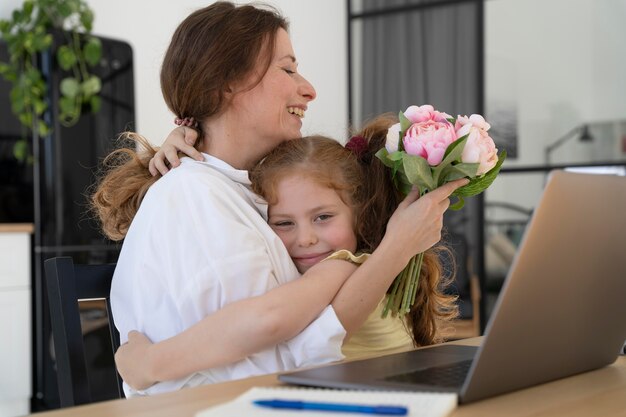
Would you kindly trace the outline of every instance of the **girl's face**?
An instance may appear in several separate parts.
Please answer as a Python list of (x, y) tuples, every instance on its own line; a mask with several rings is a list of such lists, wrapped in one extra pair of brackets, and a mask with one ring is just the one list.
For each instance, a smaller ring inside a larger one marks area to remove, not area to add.
[[(314, 99), (316, 95), (315, 89), (304, 77), (297, 72), (297, 62), (289, 36), (285, 30), (281, 29), (277, 32), (274, 54), (269, 67), (259, 84), (250, 90), (235, 94), (230, 107), (239, 127), (239, 134), (254, 138), (254, 146), (258, 148), (259, 159), (283, 141), (301, 137), (302, 119), (307, 109), (308, 103)], [(239, 87), (235, 86), (233, 90), (244, 90), (252, 81), (248, 80)]]
[(355, 252), (357, 243), (354, 227), (354, 219), (352, 209), (344, 203), (336, 191), (321, 185), (308, 177), (300, 176), (290, 176), (280, 181), (276, 189), (278, 199), (276, 204), (269, 207), (269, 224), (285, 245), (299, 272), (303, 273), (312, 266), (338, 250), (345, 249)]

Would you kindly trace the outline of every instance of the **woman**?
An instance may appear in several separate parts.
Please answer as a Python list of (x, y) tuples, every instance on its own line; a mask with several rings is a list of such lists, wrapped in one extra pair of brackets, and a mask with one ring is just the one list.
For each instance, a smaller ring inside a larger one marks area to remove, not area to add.
[[(125, 238), (112, 285), (111, 300), (115, 319), (124, 343), (129, 330), (139, 330), (155, 342), (179, 333), (232, 302), (258, 296), (299, 276), (283, 244), (266, 223), (266, 204), (251, 191), (247, 171), (281, 142), (300, 137), (301, 119), (316, 91), (297, 71), (297, 62), (288, 36), (286, 21), (274, 11), (219, 2), (191, 14), (176, 30), (163, 62), (161, 81), (164, 98), (179, 121), (188, 126), (197, 126), (203, 161), (183, 160), (180, 168), (156, 181), (146, 172), (147, 159), (132, 155), (132, 159), (112, 170), (100, 184), (93, 201), (109, 237)], [(412, 256), (429, 248), (440, 239), (443, 212), (449, 206), (448, 196), (460, 183), (442, 188), (417, 201), (414, 193), (396, 212), (381, 243), (366, 264), (357, 269), (346, 262), (328, 261), (309, 269), (297, 283), (303, 287), (298, 295), (284, 301), (302, 321), (295, 327), (269, 326), (266, 333), (282, 343), (272, 345), (231, 365), (206, 370), (175, 381), (159, 383), (148, 390), (150, 394), (341, 359), (340, 346), (346, 334), (355, 330), (376, 306), (392, 281)], [(339, 273), (326, 274), (333, 262), (340, 262)], [(244, 329), (224, 329), (229, 333)]]

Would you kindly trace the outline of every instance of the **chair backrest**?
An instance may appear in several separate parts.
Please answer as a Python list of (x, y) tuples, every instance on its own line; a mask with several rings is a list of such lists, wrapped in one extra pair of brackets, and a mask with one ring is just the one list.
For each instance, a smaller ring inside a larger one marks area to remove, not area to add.
[[(71, 257), (58, 257), (45, 260), (44, 264), (46, 284), (51, 316), (51, 323), (57, 367), (57, 376), (61, 407), (68, 407), (92, 402), (89, 386), (79, 311), (78, 300), (85, 299), (104, 299), (106, 303), (113, 353), (120, 346), (119, 335), (113, 321), (110, 306), (110, 290), (115, 264), (89, 265), (74, 265)], [(117, 390), (119, 397), (123, 398), (122, 381), (117, 374)]]

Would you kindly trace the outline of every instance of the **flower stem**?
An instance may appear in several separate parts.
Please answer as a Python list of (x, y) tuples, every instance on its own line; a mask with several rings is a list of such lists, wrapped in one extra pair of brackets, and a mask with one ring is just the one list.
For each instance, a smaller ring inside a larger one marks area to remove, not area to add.
[(406, 268), (406, 274), (408, 278), (408, 284), (404, 292), (403, 296), (403, 300), (401, 308), (401, 316), (410, 311), (411, 301), (411, 297), (416, 280), (414, 274), (416, 257), (412, 257), (409, 263)]
[(421, 274), (421, 269), (423, 261), (424, 254), (423, 252), (417, 255), (416, 264), (416, 266), (415, 264), (416, 270), (414, 271), (415, 279), (415, 283), (412, 289), (411, 299), (410, 304), (410, 306), (414, 306), (417, 290), (419, 286), (419, 278)]
[(389, 293), (387, 301), (382, 313), (382, 319), (386, 318), (394, 302), (395, 297), (397, 293), (398, 287), (400, 282), (400, 278), (401, 274), (399, 274), (395, 279), (390, 293)]

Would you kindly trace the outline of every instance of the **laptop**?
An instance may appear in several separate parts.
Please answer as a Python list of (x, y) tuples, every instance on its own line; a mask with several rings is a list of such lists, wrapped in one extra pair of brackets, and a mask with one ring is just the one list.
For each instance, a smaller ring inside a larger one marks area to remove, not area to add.
[(279, 379), (289, 383), (312, 386), (351, 389), (457, 392), (461, 403), (467, 403), (602, 367), (615, 362), (626, 337), (626, 196), (626, 177), (554, 171), (550, 176), (542, 197), (532, 216), (489, 321), (480, 347), (444, 345), (357, 361), (336, 364), (279, 375)]

